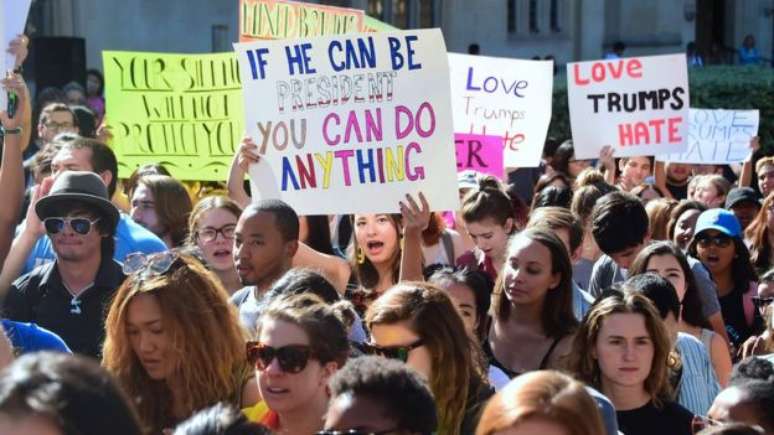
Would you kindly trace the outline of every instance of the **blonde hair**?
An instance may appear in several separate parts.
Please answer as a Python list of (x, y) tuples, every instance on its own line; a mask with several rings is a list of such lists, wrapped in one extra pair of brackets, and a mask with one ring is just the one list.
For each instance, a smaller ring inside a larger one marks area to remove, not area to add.
[(769, 156), (767, 157), (761, 158), (761, 159), (757, 161), (755, 167), (755, 171), (756, 173), (760, 173), (765, 166), (774, 166), (774, 156)]
[(534, 371), (520, 376), (512, 381), (486, 404), (475, 435), (491, 435), (517, 426), (522, 423), (531, 419), (547, 420), (562, 426), (568, 435), (600, 435), (605, 433), (603, 422), (595, 401), (581, 383), (564, 374), (554, 371)]

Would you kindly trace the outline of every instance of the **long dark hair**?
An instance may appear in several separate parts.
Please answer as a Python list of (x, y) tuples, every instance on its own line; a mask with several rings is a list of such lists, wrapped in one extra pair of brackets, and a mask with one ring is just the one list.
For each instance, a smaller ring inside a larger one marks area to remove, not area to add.
[(670, 255), (674, 257), (677, 261), (682, 270), (685, 277), (686, 287), (685, 293), (681, 302), (681, 310), (680, 317), (687, 323), (693, 326), (710, 329), (712, 329), (702, 312), (702, 305), (697, 284), (693, 273), (684, 254), (675, 244), (670, 241), (658, 241), (646, 246), (637, 256), (634, 260), (629, 270), (629, 277), (646, 273), (651, 258), (655, 256)]
[[(560, 274), (561, 278), (558, 286), (547, 293), (543, 305), (543, 311), (541, 316), (543, 329), (546, 335), (553, 338), (561, 338), (573, 332), (579, 323), (574, 315), (572, 307), (572, 267), (568, 252), (562, 241), (553, 233), (543, 229), (531, 228), (523, 231), (511, 239), (508, 250), (507, 261), (509, 261), (511, 248), (514, 242), (521, 238), (526, 238), (544, 245), (551, 252), (551, 272)], [(506, 321), (510, 315), (511, 305), (504, 295), (504, 274), (501, 273), (495, 285), (492, 301), (492, 310), (496, 319), (500, 321)]]
[(458, 435), (463, 420), (468, 398), (485, 384), (481, 365), (477, 363), (478, 357), (470, 337), (465, 331), (464, 324), (446, 293), (435, 286), (422, 282), (403, 282), (388, 290), (369, 307), (365, 318), (369, 331), (374, 325), (407, 322), (411, 330), (420, 337), (430, 354), (432, 369), (429, 385), (435, 397), (439, 418), (440, 428), (439, 433)]
[[(748, 291), (751, 282), (755, 282), (759, 279), (757, 273), (751, 262), (750, 253), (743, 241), (740, 237), (732, 237), (735, 248), (735, 254), (731, 264), (731, 274), (734, 285), (733, 292), (743, 294)], [(688, 248), (689, 255), (698, 258), (697, 247), (697, 235), (695, 234)]]
[(319, 252), (330, 255), (335, 255), (331, 241), (329, 220), (327, 215), (307, 215), (305, 217), (308, 230), (307, 238), (304, 242), (313, 249)]
[[(373, 264), (364, 253), (359, 253), (360, 248), (357, 244), (355, 215), (352, 215), (352, 225), (353, 229), (352, 234), (353, 258), (351, 258), (350, 264), (359, 285), (363, 288), (369, 290), (375, 288), (379, 282), (379, 273)], [(401, 231), (402, 225), (402, 219), (400, 214), (387, 214), (395, 228), (399, 240), (398, 249), (393, 261), (391, 269), (392, 273), (392, 280), (393, 284), (397, 283), (400, 275), (400, 267), (401, 251), (400, 241), (402, 237)], [(363, 262), (358, 261), (358, 255), (362, 255)]]

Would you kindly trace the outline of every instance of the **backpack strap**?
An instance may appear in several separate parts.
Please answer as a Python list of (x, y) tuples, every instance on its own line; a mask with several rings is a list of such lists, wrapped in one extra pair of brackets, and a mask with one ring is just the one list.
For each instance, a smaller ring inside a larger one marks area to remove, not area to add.
[(441, 239), (443, 246), (444, 250), (450, 265), (454, 266), (456, 258), (454, 250), (454, 246), (452, 238), (449, 232), (444, 230), (441, 234)]

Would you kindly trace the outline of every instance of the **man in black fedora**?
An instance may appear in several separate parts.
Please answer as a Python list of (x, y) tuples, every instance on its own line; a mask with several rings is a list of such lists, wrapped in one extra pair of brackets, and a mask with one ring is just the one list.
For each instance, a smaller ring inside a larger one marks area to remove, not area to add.
[(35, 323), (58, 334), (74, 352), (99, 357), (104, 336), (104, 313), (113, 293), (122, 283), (125, 278), (120, 264), (113, 260), (114, 237), (119, 216), (119, 210), (110, 202), (106, 186), (99, 176), (91, 172), (67, 171), (57, 177), (48, 195), (40, 199), (35, 205), (35, 211), (43, 223), (56, 255), (55, 262), (42, 265), (16, 280), (10, 289), (4, 303), (5, 316), (12, 320)]

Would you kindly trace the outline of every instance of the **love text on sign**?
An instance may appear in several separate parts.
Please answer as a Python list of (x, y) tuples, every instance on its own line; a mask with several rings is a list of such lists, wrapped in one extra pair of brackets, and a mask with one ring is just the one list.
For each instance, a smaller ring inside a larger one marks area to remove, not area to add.
[(551, 109), (553, 85), (553, 61), (535, 61), (466, 55), (450, 53), (449, 57), (452, 93), (452, 105), (455, 132), (502, 136), (505, 149), (504, 156), (505, 167), (537, 167), (540, 163), (542, 151), (551, 117)]
[(600, 149), (606, 145), (613, 146), (616, 157), (648, 155), (685, 151), (688, 128), (689, 94), (686, 58), (684, 54), (677, 54), (571, 63), (567, 64), (568, 84), (568, 101), (576, 158), (587, 159), (598, 157)]
[(697, 109), (691, 108), (687, 150), (683, 153), (669, 154), (658, 156), (659, 160), (678, 163), (701, 164), (725, 164), (743, 161), (750, 154), (750, 139), (758, 134), (759, 120), (759, 110), (749, 110)]

